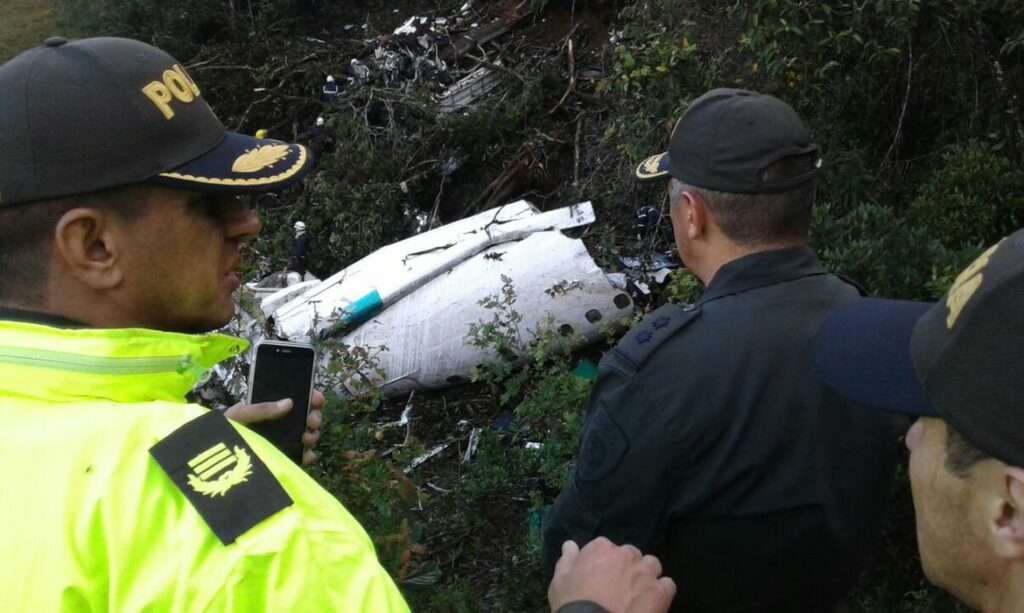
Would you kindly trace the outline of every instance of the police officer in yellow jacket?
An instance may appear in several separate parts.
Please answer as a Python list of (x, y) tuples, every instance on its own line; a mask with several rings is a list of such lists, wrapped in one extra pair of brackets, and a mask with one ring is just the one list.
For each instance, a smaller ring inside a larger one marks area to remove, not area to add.
[(204, 332), (224, 325), (233, 314), (232, 292), (239, 286), (240, 243), (260, 231), (260, 221), (237, 196), (279, 189), (300, 179), (311, 166), (305, 147), (229, 133), (207, 105), (200, 89), (178, 62), (155, 47), (127, 39), (103, 38), (72, 41), (54, 37), (0, 67), (0, 395), (0, 469), (3, 473), (0, 513), (0, 611), (105, 610), (212, 611), (407, 611), (405, 602), (377, 560), (369, 537), (342, 505), (263, 438), (183, 398), (211, 366), (246, 349), (245, 341)]

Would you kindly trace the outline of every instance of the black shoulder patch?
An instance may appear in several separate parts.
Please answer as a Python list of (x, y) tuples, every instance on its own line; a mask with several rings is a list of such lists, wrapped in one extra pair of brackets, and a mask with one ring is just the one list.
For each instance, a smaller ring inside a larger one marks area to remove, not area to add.
[(696, 304), (683, 306), (672, 304), (660, 307), (623, 338), (612, 351), (636, 369), (643, 365), (653, 352), (664, 342), (695, 319), (700, 313), (700, 305)]
[(603, 479), (610, 474), (618, 467), (629, 448), (629, 441), (602, 404), (598, 404), (594, 409), (594, 414), (584, 427), (581, 437), (582, 442), (577, 467), (577, 475), (582, 482), (594, 482)]
[(238, 537), (265, 519), (292, 504), (292, 500), (271, 472), (220, 412), (211, 411), (180, 427), (149, 450), (151, 455), (195, 508), (220, 541), (226, 545), (233, 543)]

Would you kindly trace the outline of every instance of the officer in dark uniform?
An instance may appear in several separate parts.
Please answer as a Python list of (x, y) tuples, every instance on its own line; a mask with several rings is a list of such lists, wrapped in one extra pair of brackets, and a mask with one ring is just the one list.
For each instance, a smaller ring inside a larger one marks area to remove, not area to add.
[(667, 305), (655, 311), (602, 360), (584, 428), (579, 459), (544, 526), (545, 570), (550, 572), (565, 539), (584, 543), (600, 535), (657, 556), (679, 589), (673, 607), (688, 611), (823, 611), (833, 609), (867, 564), (882, 523), (897, 454), (897, 440), (905, 421), (857, 410), (825, 392), (812, 365), (808, 343), (823, 317), (834, 307), (858, 297), (859, 289), (826, 272), (806, 244), (820, 160), (817, 147), (794, 109), (774, 97), (741, 90), (716, 89), (695, 100), (675, 126), (668, 152), (648, 159), (636, 169), (639, 179), (669, 178), (670, 213), (675, 239), (685, 265), (704, 282), (707, 291), (695, 305)]

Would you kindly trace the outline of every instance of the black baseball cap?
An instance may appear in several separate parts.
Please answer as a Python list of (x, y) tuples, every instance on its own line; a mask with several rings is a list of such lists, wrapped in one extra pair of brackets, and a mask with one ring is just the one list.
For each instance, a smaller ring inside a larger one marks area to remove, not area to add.
[(635, 175), (639, 180), (651, 180), (671, 176), (689, 185), (730, 193), (758, 194), (779, 192), (793, 189), (813, 179), (820, 165), (820, 158), (811, 170), (797, 175), (766, 182), (763, 178), (764, 171), (777, 161), (793, 156), (816, 154), (818, 149), (802, 120), (789, 105), (775, 97), (745, 90), (721, 88), (709, 91), (692, 102), (676, 124), (671, 137), (668, 152), (649, 157), (636, 168)]
[(1024, 341), (1024, 231), (1017, 231), (989, 249), (960, 274), (947, 295), (936, 304), (873, 299), (858, 299), (840, 306), (825, 319), (813, 341), (814, 358), (826, 386), (857, 403), (895, 413), (939, 417), (981, 451), (1005, 463), (1024, 468)]
[(240, 194), (273, 191), (298, 181), (313, 165), (309, 151), (301, 145), (256, 138), (227, 131), (181, 64), (160, 49), (138, 41), (112, 37), (75, 40), (55, 37), (0, 66), (0, 206), (90, 192), (133, 183), (148, 182), (191, 191)]

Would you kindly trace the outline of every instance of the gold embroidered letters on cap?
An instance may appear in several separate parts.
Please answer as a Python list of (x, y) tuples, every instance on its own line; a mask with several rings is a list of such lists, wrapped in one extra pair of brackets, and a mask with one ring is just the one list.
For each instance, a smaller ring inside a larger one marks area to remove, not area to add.
[(201, 93), (197, 85), (179, 65), (175, 64), (171, 69), (165, 70), (160, 81), (155, 80), (143, 87), (142, 91), (158, 109), (168, 121), (172, 119), (175, 113), (169, 104), (175, 99), (186, 104), (193, 102)]
[(963, 309), (979, 288), (983, 280), (982, 270), (987, 264), (993, 252), (998, 248), (1001, 241), (988, 249), (980, 256), (966, 269), (960, 273), (950, 290), (947, 299), (947, 307), (949, 311), (947, 318), (947, 328), (951, 330)]
[(188, 476), (188, 484), (193, 490), (202, 495), (212, 497), (225, 495), (230, 489), (239, 484), (247, 481), (252, 472), (252, 465), (251, 458), (243, 447), (236, 446), (230, 451), (224, 443), (219, 443), (191, 459), (188, 464), (192, 472)]
[(232, 166), (232, 172), (241, 173), (252, 173), (257, 172), (285, 158), (289, 151), (288, 145), (280, 144), (282, 145), (273, 145), (259, 146), (243, 154), (236, 159)]

